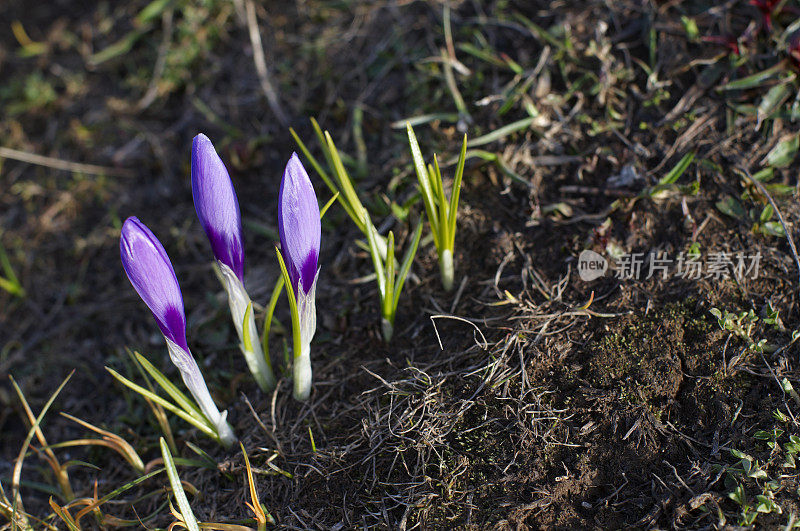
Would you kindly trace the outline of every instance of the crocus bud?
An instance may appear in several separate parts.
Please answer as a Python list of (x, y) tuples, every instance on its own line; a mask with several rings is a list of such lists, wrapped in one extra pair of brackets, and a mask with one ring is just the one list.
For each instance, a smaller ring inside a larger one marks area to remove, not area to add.
[[(234, 325), (240, 340), (240, 347), (251, 373), (262, 390), (269, 391), (275, 386), (275, 377), (259, 341), (253, 312), (246, 313), (251, 301), (243, 283), (244, 256), (240, 212), (236, 194), (228, 172), (210, 140), (204, 134), (199, 134), (193, 139), (192, 154), (192, 190), (196, 212), (207, 235), (220, 272), (220, 278), (228, 296), (229, 305)], [(246, 326), (250, 340), (246, 345), (244, 331)]]
[(320, 212), (316, 196), (308, 175), (297, 155), (293, 153), (286, 166), (281, 183), (278, 201), (278, 224), (281, 246), (281, 253), (287, 268), (291, 286), (296, 298), (299, 317), (301, 347), (299, 352), (294, 351), (294, 392), (297, 399), (305, 399), (310, 395), (311, 381), (310, 344), (316, 329), (315, 291), (318, 274), (318, 261), (321, 235)]
[(186, 322), (182, 294), (174, 270), (163, 246), (150, 230), (135, 217), (130, 217), (125, 222), (121, 231), (120, 250), (123, 267), (132, 285), (153, 314), (166, 340), (172, 362), (179, 369), (182, 379), (203, 413), (216, 428), (221, 441), (227, 445), (232, 444), (236, 439), (226, 419), (226, 413), (220, 413), (213, 401), (197, 364), (187, 346), (186, 333)]
[(236, 194), (227, 170), (210, 140), (203, 134), (199, 134), (193, 139), (192, 152), (192, 193), (197, 215), (209, 239), (215, 258), (230, 268), (240, 280), (243, 280), (244, 255), (240, 213)]

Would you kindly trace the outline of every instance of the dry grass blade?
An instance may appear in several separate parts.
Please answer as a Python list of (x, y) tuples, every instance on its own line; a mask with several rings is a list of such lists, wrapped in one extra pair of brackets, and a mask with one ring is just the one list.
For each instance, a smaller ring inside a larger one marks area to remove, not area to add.
[(126, 176), (133, 176), (133, 171), (121, 168), (106, 167), (97, 165), (78, 163), (61, 159), (36, 154), (5, 147), (0, 147), (0, 158), (4, 158), (46, 167), (58, 170), (95, 175)]
[[(60, 392), (68, 382), (74, 373), (74, 369), (63, 381), (50, 397), (39, 414), (34, 420), (24, 441), (14, 465), (12, 480), (12, 498), (13, 502), (11, 519), (12, 523), (12, 530), (16, 530), (18, 525), (17, 520), (17, 512), (23, 510), (21, 498), (19, 493), (23, 462), (32, 438), (36, 433), (42, 420)], [(13, 378), (9, 376), (20, 397), (22, 394)]]
[(34, 432), (45, 454), (45, 459), (52, 469), (55, 475), (61, 489), (67, 501), (71, 501), (75, 496), (70, 483), (67, 469), (60, 464), (57, 458), (47, 442), (42, 431), (38, 425), (31, 409), (21, 390), (18, 386), (15, 380), (11, 377), (12, 384), (24, 408), (29, 424), (34, 428)]
[(49, 500), (49, 504), (52, 509), (57, 516), (65, 523), (70, 531), (81, 531), (81, 528), (77, 521), (73, 518), (67, 507), (60, 507), (51, 497)]
[[(262, 89), (268, 101), (270, 108), (283, 126), (289, 125), (288, 118), (281, 105), (276, 92), (274, 88), (268, 71), (255, 10), (255, 6), (252, 0), (244, 0), (247, 23), (250, 39), (253, 50), (253, 59)], [(241, 4), (242, 0), (238, 0), (237, 3)]]
[(274, 520), (270, 514), (266, 512), (260, 502), (254, 480), (249, 458), (242, 443), (240, 445), (245, 462), (246, 470), (246, 476), (248, 484), (251, 501), (245, 503), (254, 513), (258, 527), (258, 531), (265, 531), (267, 523), (274, 523)]
[(102, 440), (83, 439), (89, 444), (98, 444), (106, 446), (116, 451), (140, 474), (144, 472), (144, 465), (140, 457), (132, 445), (119, 436), (111, 432), (104, 430), (64, 412), (61, 412), (61, 415), (98, 434), (104, 436)]

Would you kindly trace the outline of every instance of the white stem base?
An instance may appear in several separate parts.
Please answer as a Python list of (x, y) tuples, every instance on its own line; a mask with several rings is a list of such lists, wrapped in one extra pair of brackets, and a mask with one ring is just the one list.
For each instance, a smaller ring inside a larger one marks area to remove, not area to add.
[[(251, 301), (242, 283), (230, 268), (221, 262), (217, 262), (223, 286), (227, 293), (229, 306), (234, 325), (240, 340), (240, 348), (245, 358), (246, 363), (253, 377), (261, 389), (265, 392), (270, 392), (276, 387), (276, 379), (265, 354), (262, 349), (256, 326), (254, 312), (250, 312), (249, 319), (245, 322), (245, 316)], [(244, 329), (246, 325), (250, 341), (249, 349), (244, 343)]]
[(454, 282), (454, 266), (452, 250), (446, 249), (441, 253), (439, 262), (440, 266), (440, 273), (443, 286), (446, 291), (452, 290)]
[(381, 318), (381, 328), (383, 337), (385, 342), (389, 343), (393, 335), (393, 325), (387, 318)]
[(216, 431), (223, 445), (229, 447), (237, 440), (230, 425), (226, 421), (227, 411), (220, 412), (213, 400), (198, 366), (191, 353), (165, 337), (172, 363), (179, 369), (183, 381), (203, 415)]
[(236, 436), (235, 436), (231, 426), (225, 419), (227, 412), (222, 413), (222, 417), (217, 425), (217, 431), (221, 442), (225, 448), (230, 448), (237, 440)]
[(294, 398), (300, 401), (304, 401), (308, 399), (311, 393), (312, 375), (312, 369), (310, 361), (310, 344), (306, 344), (302, 346), (300, 355), (294, 357), (293, 368), (293, 377), (294, 387), (293, 394)]

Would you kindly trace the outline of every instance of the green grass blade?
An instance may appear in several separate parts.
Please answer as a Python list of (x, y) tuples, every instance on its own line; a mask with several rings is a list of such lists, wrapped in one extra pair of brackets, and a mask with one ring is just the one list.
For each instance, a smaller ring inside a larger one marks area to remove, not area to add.
[(156, 394), (144, 388), (129, 380), (109, 367), (105, 367), (110, 374), (121, 383), (132, 390), (140, 394), (146, 398), (160, 405), (164, 408), (183, 419), (188, 423), (202, 431), (203, 433), (219, 442), (219, 438), (214, 429), (207, 424), (199, 420), (180, 408)]
[(412, 127), (407, 123), (407, 133), (417, 175), (426, 212), (434, 238), (435, 246), (439, 249), (438, 234), (438, 222), (434, 202), (433, 191), (431, 187), (426, 167), (422, 157), (418, 142)]
[(422, 232), (422, 221), (421, 219), (416, 228), (411, 246), (407, 249), (402, 261), (402, 264), (398, 274), (394, 292), (394, 299), (392, 302), (392, 310), (394, 315), (396, 310), (404, 283), (409, 272), (419, 244)]
[(385, 300), (386, 288), (386, 278), (381, 256), (377, 246), (376, 236), (376, 230), (371, 222), (367, 226), (367, 236), (369, 247), (370, 256), (371, 256), (377, 279), (381, 301)]
[(308, 160), (329, 189), (334, 194), (338, 193), (338, 189), (331, 179), (327, 172), (323, 169), (315, 157), (310, 152), (306, 145), (302, 141), (292, 127), (289, 130), (295, 141), (303, 154)]
[(272, 292), (267, 309), (263, 328), (262, 341), (262, 348), (267, 360), (268, 365), (271, 367), (269, 348), (269, 334), (271, 329), (274, 312), (281, 293), (285, 285), (283, 275), (277, 280)]
[(320, 219), (322, 219), (327, 211), (340, 196), (340, 192), (337, 191), (334, 195), (320, 210)]
[(419, 115), (410, 117), (391, 123), (390, 126), (393, 129), (406, 129), (406, 124), (410, 124), (412, 127), (425, 124), (434, 121), (441, 121), (453, 123), (457, 122), (459, 118), (458, 113), (431, 113), (429, 114)]
[(292, 324), (294, 355), (296, 357), (300, 355), (301, 351), (301, 339), (300, 332), (299, 313), (296, 299), (294, 291), (292, 287), (287, 268), (280, 251), (276, 248), (276, 252), (279, 262), (285, 284), (287, 287), (286, 291), (289, 301)]
[[(27, 434), (14, 465), (12, 476), (12, 516), (11, 520), (13, 528), (16, 528), (18, 520), (18, 509), (20, 510), (21, 499), (19, 495), (19, 491), (23, 462), (32, 438), (36, 433), (42, 420), (58, 395), (74, 374), (74, 369), (63, 381), (50, 397), (33, 423)], [(22, 396), (22, 391), (17, 385), (13, 377), (9, 376), (17, 392)]]
[(175, 401), (176, 405), (198, 420), (207, 423), (208, 421), (194, 402), (181, 391), (160, 371), (147, 360), (144, 356), (135, 351), (134, 355), (137, 361), (166, 393)]
[(749, 76), (735, 80), (716, 88), (717, 93), (729, 90), (741, 90), (755, 88), (764, 85), (782, 74), (785, 70), (785, 66), (780, 62), (775, 65), (765, 70)]
[(695, 152), (690, 152), (685, 155), (666, 175), (659, 180), (658, 185), (666, 185), (675, 183), (686, 170), (694, 159), (696, 154)]
[(450, 203), (447, 222), (449, 239), (445, 244), (445, 249), (453, 250), (455, 237), (457, 218), (457, 213), (460, 196), (461, 186), (465, 167), (467, 144), (467, 136), (465, 133), (464, 137), (451, 192)]
[[(438, 161), (438, 157), (434, 153), (434, 161), (433, 172), (429, 171), (431, 179), (434, 185), (438, 206), (438, 216), (439, 234), (438, 241), (440, 245), (445, 246), (449, 240), (448, 209), (449, 205), (444, 194), (443, 181)], [(441, 252), (443, 249), (437, 247), (437, 251)]]
[(131, 481), (119, 487), (105, 496), (95, 501), (90, 505), (83, 508), (77, 513), (76, 517), (79, 521), (82, 516), (113, 499), (130, 489), (137, 486), (147, 480), (154, 476), (164, 472), (164, 468), (158, 468)]
[(353, 187), (352, 182), (342, 162), (337, 149), (328, 131), (324, 133), (334, 170), (334, 172), (349, 209), (348, 213), (362, 232), (365, 232), (366, 221), (365, 210)]
[(185, 525), (188, 531), (199, 531), (199, 526), (187, 499), (171, 454), (167, 445), (162, 436), (159, 441), (165, 469), (167, 473), (172, 491), (177, 503)]
[(533, 117), (528, 117), (502, 127), (485, 135), (475, 138), (468, 142), (468, 147), (472, 148), (488, 144), (501, 139), (513, 133), (527, 129), (531, 126), (535, 118)]
[(10, 261), (2, 244), (0, 244), (0, 266), (1, 266), (6, 278), (0, 277), (0, 289), (3, 289), (13, 295), (20, 297), (25, 297), (25, 291), (18, 279), (11, 265)]
[(335, 171), (333, 161), (329, 150), (327, 144), (324, 133), (315, 118), (311, 117), (310, 120), (319, 144), (328, 165), (328, 167), (331, 172)]
[(387, 318), (393, 315), (393, 310), (392, 305), (394, 298), (395, 279), (394, 256), (395, 252), (394, 248), (395, 244), (393, 232), (391, 230), (388, 235), (387, 246), (387, 255), (385, 281), (386, 285), (385, 292), (382, 303), (382, 315)]

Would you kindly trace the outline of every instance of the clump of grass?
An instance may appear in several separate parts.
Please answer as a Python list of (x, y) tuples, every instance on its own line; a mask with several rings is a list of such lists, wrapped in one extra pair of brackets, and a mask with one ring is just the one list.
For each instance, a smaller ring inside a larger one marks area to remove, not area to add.
[(427, 217), (430, 225), (439, 260), (441, 280), (444, 288), (449, 291), (453, 288), (454, 278), (454, 261), (453, 257), (455, 242), (458, 206), (466, 156), (467, 138), (465, 134), (449, 199), (445, 196), (443, 181), (437, 157), (433, 157), (433, 165), (425, 165), (416, 136), (411, 125), (407, 123), (407, 132), (411, 151)]

